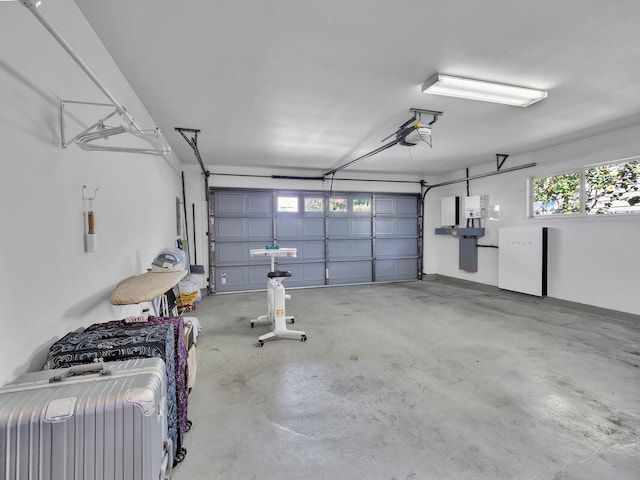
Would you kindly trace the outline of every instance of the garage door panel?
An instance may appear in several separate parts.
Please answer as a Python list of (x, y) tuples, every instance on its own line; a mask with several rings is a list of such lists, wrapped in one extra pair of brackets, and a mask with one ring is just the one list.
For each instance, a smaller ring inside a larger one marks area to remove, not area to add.
[(375, 222), (375, 231), (376, 237), (383, 236), (393, 236), (397, 237), (404, 236), (410, 236), (417, 237), (418, 229), (416, 217), (405, 217), (407, 218), (399, 217), (376, 217)]
[(327, 234), (329, 237), (334, 236), (349, 236), (349, 218), (329, 218), (327, 225)]
[(268, 218), (249, 218), (245, 219), (247, 225), (248, 236), (254, 238), (259, 237), (263, 238), (267, 235), (271, 239), (273, 235), (273, 224), (272, 219)]
[(273, 234), (272, 222), (271, 219), (255, 218), (228, 218), (222, 217), (216, 219), (214, 231), (218, 241), (222, 241), (237, 240), (241, 241), (247, 239), (247, 237), (265, 239), (271, 242)]
[(283, 284), (287, 287), (310, 286), (319, 286), (325, 284), (325, 266), (324, 261), (319, 263), (290, 264), (286, 266), (286, 270), (291, 272), (292, 276), (284, 280)]
[(418, 244), (415, 238), (405, 239), (396, 239), (385, 238), (381, 239), (376, 239), (375, 246), (375, 254), (376, 258), (385, 257), (401, 257), (412, 256), (414, 257), (418, 255)]
[(227, 292), (243, 290), (266, 289), (267, 274), (270, 269), (270, 265), (260, 265), (250, 266), (246, 265), (244, 266), (229, 266), (216, 268), (216, 291), (221, 292)]
[(365, 258), (369, 259), (372, 257), (371, 242), (370, 240), (329, 240), (328, 245), (328, 254), (329, 260), (356, 258)]
[(416, 216), (418, 213), (418, 203), (416, 197), (410, 196), (376, 196), (374, 200), (375, 202), (375, 207), (376, 215), (401, 215)]
[(324, 240), (318, 240), (314, 241), (287, 241), (280, 244), (283, 248), (297, 248), (297, 257), (281, 257), (277, 258), (277, 263), (280, 264), (300, 263), (309, 262), (323, 262), (325, 258), (325, 244)]
[(241, 214), (245, 213), (244, 202), (246, 194), (242, 193), (226, 192), (220, 193), (215, 197), (214, 207), (215, 214), (218, 216), (226, 214)]
[(246, 225), (243, 218), (217, 218), (214, 224), (214, 233), (217, 240), (222, 241), (229, 238), (244, 238), (246, 235)]
[(418, 214), (418, 203), (415, 197), (398, 197), (396, 200), (396, 215), (407, 215), (414, 216)]
[(324, 218), (318, 217), (277, 217), (276, 232), (278, 239), (296, 238), (307, 238), (311, 237), (320, 238), (324, 238), (324, 233), (325, 225)]
[(242, 263), (248, 261), (249, 257), (249, 249), (247, 248), (248, 242), (219, 242), (216, 246), (215, 256), (216, 264), (219, 265), (224, 262), (235, 263)]
[(253, 257), (249, 254), (251, 249), (261, 249), (265, 248), (265, 242), (247, 242), (235, 241), (233, 242), (217, 242), (214, 257), (217, 266), (245, 264), (270, 264), (270, 258), (267, 256), (259, 256)]
[(375, 220), (375, 233), (376, 237), (383, 235), (393, 235), (395, 231), (394, 224), (394, 218), (383, 218), (377, 217)]
[(371, 261), (346, 261), (344, 262), (331, 262), (329, 265), (329, 273), (328, 284), (332, 285), (348, 283), (359, 283), (372, 282)]
[(412, 259), (377, 260), (375, 265), (376, 271), (376, 281), (382, 281), (409, 280), (413, 280), (417, 279), (417, 259)]
[(391, 215), (395, 213), (394, 208), (395, 210), (395, 205), (393, 201), (393, 198), (376, 196), (374, 200), (376, 215), (385, 215), (383, 214)]
[(396, 218), (396, 235), (399, 236), (411, 235), (412, 236), (417, 236), (418, 232), (417, 227), (418, 227), (416, 219), (417, 218), (411, 217), (407, 218)]
[(271, 193), (261, 193), (255, 194), (249, 194), (247, 198), (247, 213), (253, 215), (257, 214), (262, 215), (272, 215), (273, 211), (273, 198)]
[(248, 272), (247, 271), (247, 267), (238, 266), (236, 267), (221, 267), (216, 269), (216, 291), (222, 292), (227, 291), (234, 291), (240, 288), (246, 288)]
[(371, 218), (369, 217), (364, 218), (360, 217), (346, 217), (342, 218), (330, 217), (328, 221), (328, 231), (327, 233), (329, 238), (335, 237), (358, 236), (364, 236), (371, 237)]
[(273, 210), (273, 202), (271, 193), (259, 192), (219, 192), (214, 203), (214, 210), (217, 216), (236, 215), (271, 215)]

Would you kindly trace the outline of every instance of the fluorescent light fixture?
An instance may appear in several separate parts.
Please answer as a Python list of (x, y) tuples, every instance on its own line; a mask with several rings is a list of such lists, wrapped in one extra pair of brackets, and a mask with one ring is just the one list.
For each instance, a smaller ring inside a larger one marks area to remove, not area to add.
[(448, 75), (438, 73), (433, 76), (422, 85), (421, 90), (425, 93), (484, 101), (515, 106), (526, 107), (547, 97), (547, 91), (524, 87)]

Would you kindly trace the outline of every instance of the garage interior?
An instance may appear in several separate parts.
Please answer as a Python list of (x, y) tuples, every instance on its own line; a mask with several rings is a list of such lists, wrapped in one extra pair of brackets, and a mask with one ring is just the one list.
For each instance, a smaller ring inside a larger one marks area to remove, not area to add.
[[(0, 344), (0, 384), (42, 368), (51, 345), (70, 331), (140, 313), (141, 305), (113, 305), (109, 299), (120, 281), (144, 273), (161, 249), (187, 244), (188, 264), (202, 297), (194, 312), (203, 328), (197, 340), (198, 379), (189, 400), (188, 457), (172, 472), (175, 479), (313, 478), (432, 479), (636, 479), (640, 470), (640, 305), (637, 300), (640, 226), (640, 95), (640, 33), (636, 26), (640, 5), (626, 0), (604, 6), (598, 1), (537, 2), (534, 8), (497, 0), (475, 5), (412, 0), (375, 6), (361, 0), (342, 2), (208, 2), (49, 0), (1, 0), (0, 5), (0, 133), (5, 167), (0, 188), (3, 210), (0, 300), (4, 306)], [(272, 327), (249, 323), (264, 312), (269, 256), (251, 251), (294, 248), (297, 255), (277, 258), (273, 267), (288, 272), (286, 310), (308, 341), (281, 339), (257, 342)], [(427, 93), (433, 79), (448, 75), (534, 89), (543, 95), (525, 107)], [(558, 180), (575, 182), (561, 197)]]

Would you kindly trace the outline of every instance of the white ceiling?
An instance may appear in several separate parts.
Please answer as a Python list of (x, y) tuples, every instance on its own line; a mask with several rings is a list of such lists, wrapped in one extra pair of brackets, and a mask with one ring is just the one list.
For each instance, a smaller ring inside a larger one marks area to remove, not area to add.
[[(392, 2), (364, 0), (180, 0), (75, 0), (183, 163), (197, 163), (192, 150), (173, 127), (200, 128), (198, 143), (202, 159), (212, 171), (220, 167), (257, 167), (315, 176), (382, 146), (381, 141), (411, 117), (411, 107), (445, 112), (433, 127), (433, 149), (424, 144), (411, 147), (395, 146), (348, 169), (343, 172), (432, 175), (494, 161), (496, 152), (514, 155), (640, 122), (640, 3), (636, 0), (540, 0), (533, 2), (506, 0), (468, 1), (403, 0)], [(525, 108), (421, 94), (419, 84), (438, 72), (548, 89), (548, 99)]]

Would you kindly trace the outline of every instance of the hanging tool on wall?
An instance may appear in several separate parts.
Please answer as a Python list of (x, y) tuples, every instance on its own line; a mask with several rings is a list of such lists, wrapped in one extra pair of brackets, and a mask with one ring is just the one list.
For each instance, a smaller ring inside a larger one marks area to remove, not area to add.
[(191, 273), (196, 274), (203, 274), (205, 273), (203, 265), (198, 265), (197, 256), (196, 224), (195, 209), (195, 205), (196, 204), (192, 203), (192, 208), (193, 242), (194, 264), (191, 264), (190, 267)]

